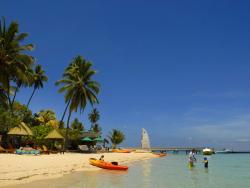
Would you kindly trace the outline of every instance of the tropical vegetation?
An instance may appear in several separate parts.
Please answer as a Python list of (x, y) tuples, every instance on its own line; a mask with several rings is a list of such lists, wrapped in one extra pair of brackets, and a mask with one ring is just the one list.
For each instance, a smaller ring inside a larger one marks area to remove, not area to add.
[(91, 122), (91, 130), (96, 133), (101, 133), (101, 127), (99, 125), (98, 121), (100, 118), (100, 114), (99, 112), (95, 107), (91, 112), (88, 117), (90, 122)]
[(81, 114), (89, 102), (92, 106), (98, 102), (97, 96), (99, 93), (100, 88), (100, 84), (91, 78), (96, 74), (96, 71), (92, 69), (92, 63), (86, 60), (81, 56), (76, 56), (72, 61), (67, 68), (66, 68), (62, 79), (57, 81), (55, 85), (62, 85), (58, 92), (61, 93), (65, 93), (64, 98), (66, 104), (65, 113), (68, 109), (68, 120), (67, 118), (65, 145), (67, 149), (68, 144), (68, 140), (69, 124), (72, 112), (80, 111)]
[(117, 146), (118, 145), (122, 143), (125, 139), (125, 137), (124, 133), (119, 130), (115, 129), (113, 129), (112, 132), (111, 131), (108, 137), (110, 140), (112, 144), (112, 148), (115, 149)]
[[(79, 112), (81, 115), (85, 110), (87, 105), (91, 105), (92, 109), (88, 116), (91, 126), (90, 130), (96, 133), (101, 133), (101, 128), (99, 124), (100, 114), (95, 106), (99, 103), (98, 97), (100, 90), (100, 84), (94, 78), (97, 72), (93, 68), (93, 64), (79, 55), (72, 59), (62, 75), (62, 78), (55, 83), (59, 87), (58, 92), (64, 94), (65, 109), (60, 120), (57, 119), (56, 114), (52, 109), (42, 109), (36, 113), (32, 112), (30, 108), (33, 98), (38, 90), (43, 88), (45, 83), (48, 82), (48, 78), (42, 66), (36, 63), (35, 58), (31, 55), (31, 51), (35, 48), (33, 44), (26, 43), (28, 33), (19, 33), (19, 24), (16, 22), (7, 23), (4, 17), (0, 19), (0, 134), (6, 134), (10, 129), (19, 125), (23, 122), (32, 129), (34, 135), (22, 139), (33, 142), (38, 145), (43, 144), (47, 144), (51, 141), (45, 139), (45, 137), (51, 130), (56, 129), (65, 137), (65, 144), (67, 149), (69, 139), (72, 145), (76, 145), (80, 143), (81, 134), (85, 129), (84, 124), (76, 118), (71, 122), (71, 114)], [(125, 137), (121, 131), (114, 129), (109, 137), (114, 147), (121, 143)], [(29, 88), (32, 90), (27, 102), (24, 104), (17, 100), (17, 95), (21, 92), (23, 88)], [(64, 119), (67, 114), (66, 127), (64, 125)], [(109, 143), (106, 138), (104, 143)]]

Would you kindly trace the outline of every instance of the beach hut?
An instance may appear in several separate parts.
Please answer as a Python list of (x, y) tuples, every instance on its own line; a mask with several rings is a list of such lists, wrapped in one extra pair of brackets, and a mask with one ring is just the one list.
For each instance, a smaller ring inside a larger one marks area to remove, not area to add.
[[(32, 136), (33, 134), (31, 129), (23, 122), (22, 122), (17, 126), (15, 127), (10, 129), (7, 134), (14, 137), (11, 142), (13, 144), (18, 148), (20, 145), (21, 141), (21, 137), (24, 136)], [(18, 138), (15, 138), (16, 137)]]
[(53, 140), (53, 145), (55, 145), (55, 141), (59, 140), (63, 141), (64, 139), (64, 137), (59, 133), (57, 129), (53, 129), (52, 131), (48, 133), (48, 135), (44, 138), (47, 139)]
[(47, 139), (52, 139), (57, 140), (64, 139), (64, 137), (55, 129), (52, 130), (52, 131), (48, 133), (48, 135), (44, 138)]
[(20, 125), (17, 126), (13, 128), (11, 128), (7, 134), (9, 135), (16, 136), (32, 136), (33, 134), (31, 129), (23, 122), (21, 122)]

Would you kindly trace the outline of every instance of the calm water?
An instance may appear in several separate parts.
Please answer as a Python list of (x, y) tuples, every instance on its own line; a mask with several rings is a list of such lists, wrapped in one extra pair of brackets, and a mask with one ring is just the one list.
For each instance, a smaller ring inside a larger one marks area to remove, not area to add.
[(80, 172), (65, 176), (62, 178), (46, 181), (34, 182), (29, 185), (21, 186), (19, 187), (32, 187), (36, 186), (36, 188), (42, 187), (53, 188), (82, 188), (86, 187), (97, 188), (125, 187), (134, 188), (132, 187), (138, 188), (142, 187), (147, 188), (155, 187), (164, 188), (234, 188), (246, 188), (250, 187), (250, 154), (219, 154), (208, 157), (209, 163), (209, 170), (204, 169), (202, 162), (203, 156), (197, 156), (198, 161), (193, 169), (189, 169), (187, 163), (187, 155), (170, 155), (164, 158), (159, 158), (131, 164), (128, 172), (118, 172), (103, 170), (96, 172)]

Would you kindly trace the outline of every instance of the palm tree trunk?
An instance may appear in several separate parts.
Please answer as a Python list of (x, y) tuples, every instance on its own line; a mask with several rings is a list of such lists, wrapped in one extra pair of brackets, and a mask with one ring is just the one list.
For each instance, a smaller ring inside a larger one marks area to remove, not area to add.
[(66, 133), (65, 144), (65, 148), (68, 149), (68, 142), (69, 138), (68, 140), (69, 128), (69, 124), (72, 111), (70, 110), (69, 109), (69, 113), (67, 121)]
[(9, 105), (9, 109), (10, 109), (12, 116), (13, 114), (13, 110), (11, 102), (10, 93), (10, 82), (8, 77), (7, 79), (7, 96)]
[(34, 94), (36, 90), (36, 88), (34, 88), (32, 93), (26, 106), (28, 107)]
[(17, 92), (19, 88), (20, 87), (16, 87), (13, 98), (11, 104), (13, 110), (13, 107), (15, 100)]
[(61, 127), (63, 122), (63, 120), (66, 114), (68, 107), (70, 103), (70, 99), (67, 104), (62, 117), (60, 121), (59, 127)]

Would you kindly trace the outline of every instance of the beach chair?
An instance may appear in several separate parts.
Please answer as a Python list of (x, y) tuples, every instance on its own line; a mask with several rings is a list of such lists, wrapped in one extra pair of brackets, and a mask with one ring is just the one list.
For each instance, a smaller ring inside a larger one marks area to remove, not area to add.
[(44, 145), (42, 147), (42, 153), (49, 154), (50, 154), (50, 150)]
[(78, 145), (78, 149), (79, 148), (81, 152), (87, 153), (91, 152), (90, 151), (87, 145)]
[(0, 153), (7, 153), (7, 150), (5, 149), (0, 145)]
[(13, 144), (9, 144), (7, 150), (6, 148), (7, 153), (15, 153), (15, 148), (11, 145)]

